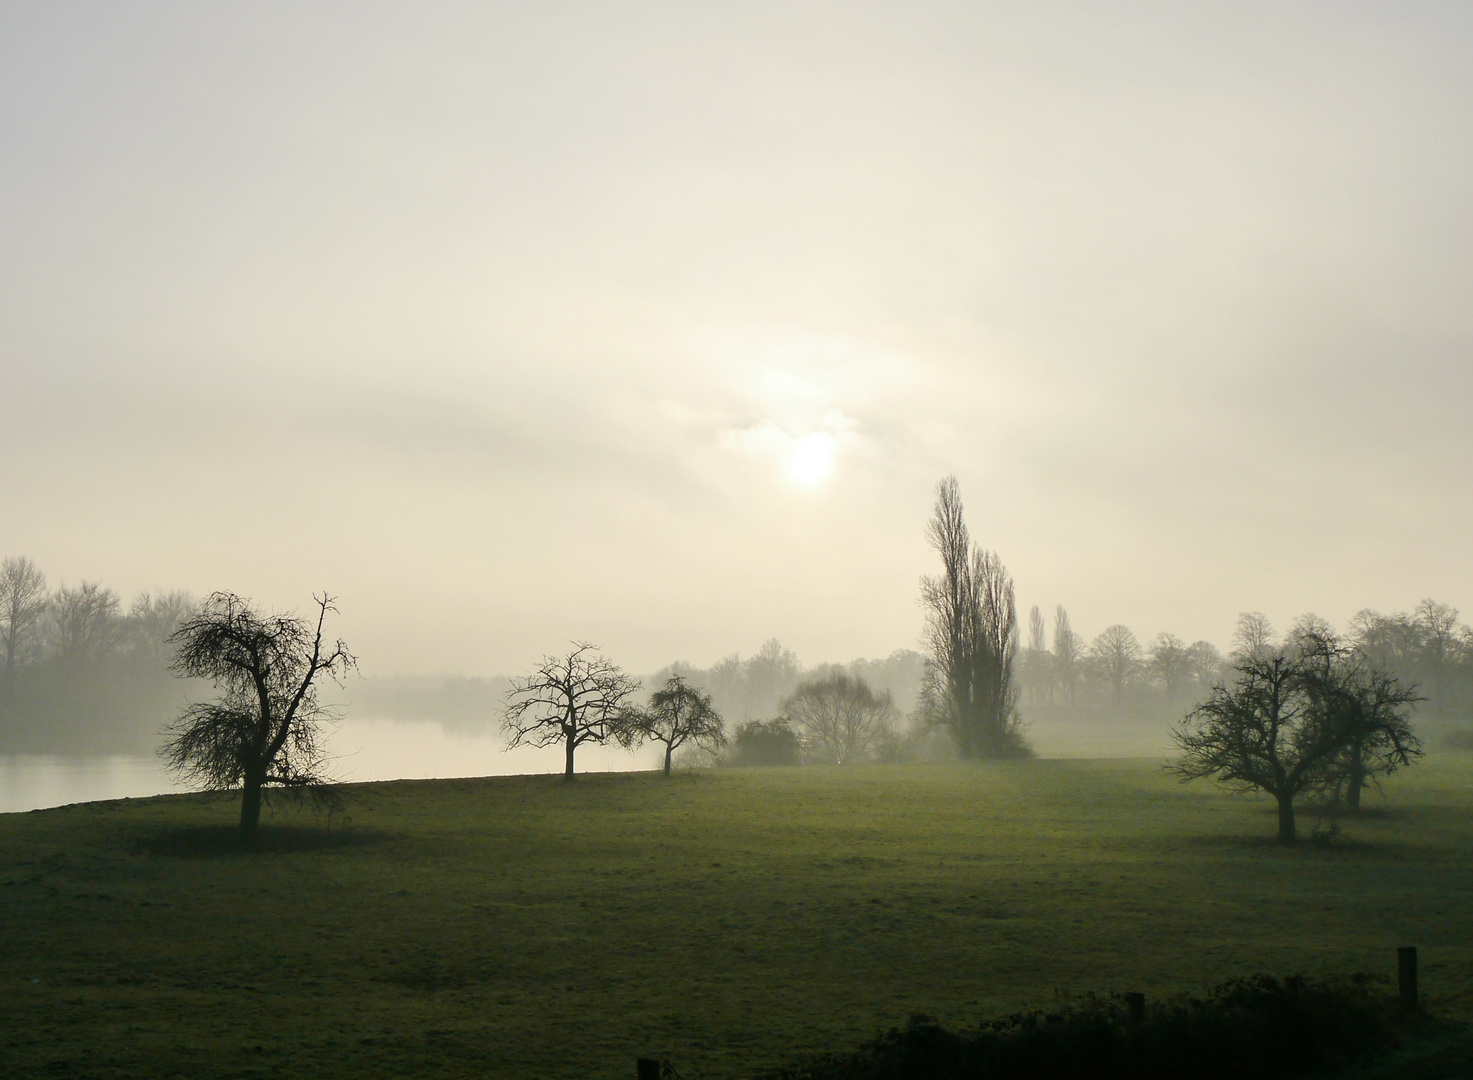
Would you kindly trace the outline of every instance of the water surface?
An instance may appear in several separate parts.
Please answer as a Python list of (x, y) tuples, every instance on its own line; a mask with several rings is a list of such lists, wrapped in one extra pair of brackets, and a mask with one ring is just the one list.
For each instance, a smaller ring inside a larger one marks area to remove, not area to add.
[[(340, 723), (328, 738), (334, 757), (329, 769), (335, 778), (347, 782), (562, 772), (564, 761), (562, 748), (505, 750), (501, 734), (452, 732), (433, 722), (354, 718)], [(88, 801), (152, 796), (184, 790), (155, 756), (72, 757), (56, 755), (0, 755), (0, 813), (24, 811)], [(656, 768), (659, 754), (647, 749), (633, 754), (616, 746), (585, 745), (577, 751), (577, 768), (584, 773)]]

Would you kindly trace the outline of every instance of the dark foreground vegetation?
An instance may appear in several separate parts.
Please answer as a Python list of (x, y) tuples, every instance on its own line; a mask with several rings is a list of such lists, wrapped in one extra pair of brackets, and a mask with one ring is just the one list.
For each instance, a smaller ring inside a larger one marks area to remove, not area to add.
[(1142, 991), (1153, 1004), (1250, 972), (1302, 973), (1310, 981), (1359, 970), (1387, 978), (1373, 992), (1394, 990), (1396, 945), (1420, 946), (1423, 1003), (1431, 1014), (1473, 1021), (1473, 757), (1431, 753), (1324, 846), (1273, 843), (1274, 800), (1178, 784), (1154, 762), (1014, 761), (957, 765), (864, 765), (638, 774), (382, 783), (347, 788), (348, 818), (315, 816), (268, 801), (255, 843), (235, 842), (239, 799), (184, 795), (0, 816), (0, 1077), (631, 1077), (636, 1056), (662, 1056), (688, 1077), (740, 1077), (854, 1046), (923, 1012), (951, 1031), (974, 1031), (985, 1018), (1045, 1007), (1091, 992)]
[(1445, 1027), (1385, 996), (1373, 993), (1364, 977), (1318, 981), (1262, 975), (1229, 981), (1204, 996), (1178, 995), (1131, 1016), (1126, 1000), (1093, 997), (1055, 1011), (1018, 1013), (965, 1031), (949, 1031), (931, 1017), (914, 1016), (905, 1028), (895, 1028), (853, 1053), (828, 1055), (765, 1074), (763, 1080), (1241, 1080), (1269, 1080), (1336, 1075), (1384, 1056), (1417, 1035), (1435, 1035)]

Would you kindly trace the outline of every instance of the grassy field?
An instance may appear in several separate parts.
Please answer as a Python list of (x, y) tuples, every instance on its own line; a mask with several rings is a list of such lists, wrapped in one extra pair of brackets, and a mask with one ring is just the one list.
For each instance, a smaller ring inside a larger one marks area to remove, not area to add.
[(1345, 826), (1340, 846), (1276, 847), (1271, 803), (1174, 783), (1149, 761), (1037, 761), (999, 764), (723, 771), (662, 777), (636, 774), (387, 783), (352, 787), (349, 825), (283, 812), (268, 817), (265, 849), (242, 854), (224, 848), (235, 804), (187, 795), (0, 815), (0, 1076), (632, 1076), (637, 1053), (667, 1053), (686, 1076), (730, 1077), (816, 1049), (847, 1047), (920, 1011), (954, 1025), (1091, 991), (1141, 990), (1152, 996), (1205, 987), (1238, 973), (1393, 973), (1395, 945), (1421, 946), (1424, 1001), (1448, 1015), (1473, 1020), (1473, 756), (1442, 754), (1395, 778), (1381, 810)]

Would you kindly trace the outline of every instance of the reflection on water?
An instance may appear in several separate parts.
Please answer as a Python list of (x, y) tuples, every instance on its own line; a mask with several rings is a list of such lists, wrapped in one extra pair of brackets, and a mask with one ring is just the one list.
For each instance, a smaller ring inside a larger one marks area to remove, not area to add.
[[(330, 769), (337, 778), (350, 782), (395, 779), (464, 777), (559, 772), (565, 767), (562, 746), (541, 749), (522, 747), (507, 751), (500, 733), (473, 734), (450, 732), (437, 723), (354, 718), (343, 722), (333, 734), (331, 743), (335, 757)], [(581, 772), (621, 771), (654, 768), (655, 755), (649, 749), (633, 754), (614, 745), (602, 746), (586, 744), (576, 750), (576, 769)]]
[(14, 812), (87, 801), (147, 796), (179, 790), (160, 762), (153, 758), (120, 756), (73, 758), (49, 755), (0, 755), (0, 812)]
[[(354, 782), (408, 778), (436, 778), (562, 772), (564, 761), (562, 748), (504, 750), (500, 733), (470, 734), (448, 732), (437, 723), (353, 718), (342, 723), (330, 734), (329, 745), (334, 757), (329, 769), (338, 780)], [(0, 755), (0, 814), (88, 801), (148, 796), (182, 790), (156, 758), (127, 756), (76, 758), (45, 755)], [(583, 745), (576, 753), (580, 773), (656, 768), (658, 755), (647, 749), (634, 754), (614, 746)]]

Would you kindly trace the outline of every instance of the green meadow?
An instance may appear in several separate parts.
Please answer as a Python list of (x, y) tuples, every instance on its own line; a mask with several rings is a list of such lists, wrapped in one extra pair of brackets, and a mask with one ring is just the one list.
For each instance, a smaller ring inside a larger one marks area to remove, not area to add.
[(636, 1054), (667, 1055), (686, 1077), (734, 1077), (814, 1051), (849, 1047), (917, 1012), (959, 1025), (1088, 993), (1138, 990), (1156, 998), (1252, 972), (1394, 976), (1396, 945), (1421, 947), (1423, 1002), (1450, 1018), (1473, 1019), (1473, 756), (1445, 752), (1396, 777), (1332, 845), (1276, 846), (1272, 802), (1174, 782), (1150, 759), (702, 771), (675, 775), (623, 774), (382, 783), (350, 787), (347, 819), (278, 807), (267, 814), (259, 850), (236, 852), (227, 841), (237, 808), (233, 800), (178, 795), (0, 816), (0, 1076), (632, 1077)]

